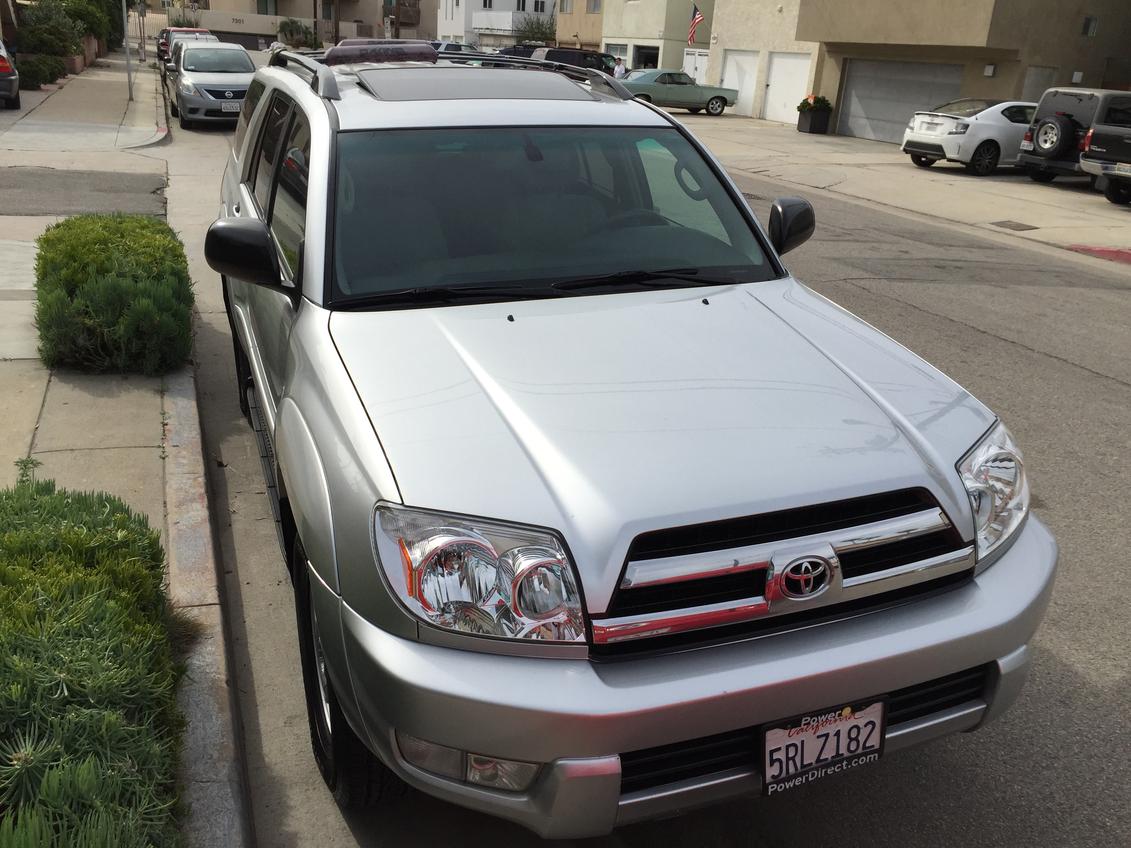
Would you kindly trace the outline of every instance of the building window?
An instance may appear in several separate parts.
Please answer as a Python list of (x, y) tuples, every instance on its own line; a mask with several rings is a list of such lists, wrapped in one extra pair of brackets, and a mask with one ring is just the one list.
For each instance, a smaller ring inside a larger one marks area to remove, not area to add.
[(628, 45), (623, 43), (606, 43), (603, 51), (613, 56), (621, 58), (623, 62), (627, 63), (628, 51)]
[(586, 12), (589, 14), (596, 14), (601, 12), (601, 0), (586, 0)]
[(546, 9), (546, 4), (545, 0), (534, 0), (534, 13), (545, 13)]
[(522, 12), (526, 12), (526, 0), (516, 0), (516, 11)]
[(559, 7), (560, 14), (572, 14), (573, 10), (573, 0), (560, 0)]
[(493, 8), (493, 0), (482, 0), (482, 8), (489, 9)]
[(1098, 18), (1094, 16), (1085, 16), (1082, 29), (1082, 35), (1088, 37), (1096, 37), (1098, 26)]

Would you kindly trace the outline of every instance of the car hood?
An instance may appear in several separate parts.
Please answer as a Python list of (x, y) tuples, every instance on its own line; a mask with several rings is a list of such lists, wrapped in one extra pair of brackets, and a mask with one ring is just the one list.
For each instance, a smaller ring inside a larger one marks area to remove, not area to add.
[(211, 73), (188, 71), (182, 71), (182, 78), (194, 84), (208, 87), (238, 90), (246, 89), (250, 85), (255, 72), (243, 73)]
[(993, 422), (991, 413), (954, 382), (878, 331), (790, 279), (770, 283), (382, 312), (333, 312), (329, 330), (379, 437), (405, 504), (552, 527), (562, 532), (577, 564), (590, 611), (605, 610), (633, 537), (648, 530), (769, 511), (914, 486), (929, 487), (966, 537), (970, 536), (969, 507), (953, 466)]

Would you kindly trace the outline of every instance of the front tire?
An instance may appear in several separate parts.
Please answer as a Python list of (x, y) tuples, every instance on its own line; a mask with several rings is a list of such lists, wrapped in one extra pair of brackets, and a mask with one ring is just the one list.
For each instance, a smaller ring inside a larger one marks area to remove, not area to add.
[(687, 111), (692, 114), (697, 114), (701, 111), (701, 107), (691, 107), (687, 109)]
[(13, 98), (5, 99), (4, 104), (5, 108), (11, 110), (18, 110), (21, 106), (21, 100), (19, 90)]
[(179, 110), (179, 127), (183, 130), (189, 130), (192, 126), (192, 122), (187, 119), (184, 114), (183, 110)]
[(1131, 183), (1109, 179), (1106, 187), (1104, 193), (1105, 198), (1110, 202), (1116, 205), (1126, 205), (1131, 204)]
[(996, 171), (1000, 157), (1000, 149), (995, 141), (983, 141), (975, 150), (971, 157), (970, 162), (965, 165), (967, 172), (978, 176), (988, 176)]
[(320, 772), (336, 803), (344, 810), (358, 810), (375, 802), (387, 786), (397, 780), (371, 753), (350, 727), (341, 710), (339, 701), (327, 671), (318, 621), (309, 584), (307, 559), (301, 541), (296, 538), (292, 551), (291, 571), (295, 592), (295, 609), (298, 626), (302, 672), (313, 753)]
[(923, 168), (928, 168), (934, 165), (937, 160), (928, 157), (915, 154), (911, 154), (910, 157), (914, 165)]
[(722, 115), (725, 109), (726, 105), (725, 99), (721, 97), (714, 97), (709, 100), (706, 106), (707, 113), (714, 118)]

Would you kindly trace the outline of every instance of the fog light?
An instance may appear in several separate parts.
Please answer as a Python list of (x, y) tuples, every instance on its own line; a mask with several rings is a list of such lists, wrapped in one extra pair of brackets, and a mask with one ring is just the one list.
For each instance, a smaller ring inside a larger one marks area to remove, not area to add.
[(468, 783), (509, 791), (523, 791), (529, 786), (537, 772), (538, 766), (533, 764), (471, 754), (467, 760), (467, 772), (466, 779)]
[(464, 753), (459, 750), (429, 742), (398, 731), (396, 737), (402, 756), (410, 763), (430, 773), (463, 781), (465, 776)]
[(528, 788), (538, 771), (539, 765), (467, 753), (463, 751), (423, 740), (397, 730), (396, 737), (398, 746), (404, 759), (413, 765), (432, 774), (498, 790), (520, 792)]

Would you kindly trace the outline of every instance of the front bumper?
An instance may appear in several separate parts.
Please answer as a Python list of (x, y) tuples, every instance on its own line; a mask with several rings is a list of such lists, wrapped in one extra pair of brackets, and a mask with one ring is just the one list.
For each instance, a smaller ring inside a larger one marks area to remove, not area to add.
[(1127, 181), (1131, 181), (1131, 163), (1120, 163), (1096, 160), (1081, 156), (1080, 165), (1082, 171), (1095, 176)]
[[(372, 625), (344, 605), (342, 617), (346, 653), (355, 693), (373, 751), (408, 783), (440, 798), (518, 822), (546, 837), (575, 838), (605, 834), (616, 826), (759, 790), (760, 778), (753, 766), (622, 795), (620, 754), (746, 728), (839, 703), (848, 703), (989, 663), (989, 681), (982, 698), (887, 729), (888, 752), (956, 731), (973, 730), (1006, 709), (1019, 693), (1028, 668), (1028, 643), (1042, 618), (1053, 584), (1058, 549), (1049, 531), (1033, 516), (1008, 552), (986, 571), (953, 590), (880, 612), (744, 642), (697, 651), (609, 663), (494, 655), (450, 649), (399, 639)], [(397, 750), (394, 731), (479, 754), (545, 764), (526, 793), (507, 793), (463, 784), (427, 773), (406, 762)]]
[(222, 101), (201, 94), (186, 95), (177, 90), (176, 95), (179, 109), (187, 119), (194, 121), (237, 121), (241, 112), (223, 112), (223, 103), (230, 102), (242, 104), (242, 99), (235, 99), (228, 101)]
[(901, 149), (904, 153), (924, 156), (928, 158), (962, 162), (966, 161), (961, 158), (961, 144), (963, 136), (954, 136), (920, 133), (909, 131), (905, 131)]

